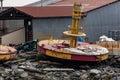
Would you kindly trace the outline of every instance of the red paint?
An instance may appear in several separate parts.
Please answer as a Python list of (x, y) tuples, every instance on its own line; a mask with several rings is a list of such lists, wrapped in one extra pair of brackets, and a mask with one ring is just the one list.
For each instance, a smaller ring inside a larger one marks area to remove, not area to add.
[(61, 46), (59, 45), (57, 45), (57, 49), (61, 49)]
[(46, 49), (43, 48), (39, 46), (38, 45), (37, 50), (38, 52), (42, 54), (45, 54), (46, 53)]
[(10, 55), (11, 60), (12, 59), (16, 57), (16, 55), (17, 54), (13, 53), (11, 54)]
[[(82, 55), (78, 55), (72, 54), (71, 56), (71, 60), (84, 61), (96, 61), (97, 57), (96, 56), (92, 56)], [(46, 49), (42, 48), (44, 47), (38, 46), (37, 48), (38, 52), (42, 54), (46, 54)]]
[(82, 55), (72, 55), (71, 57), (71, 61), (72, 60), (85, 61), (96, 61), (96, 56), (92, 56)]

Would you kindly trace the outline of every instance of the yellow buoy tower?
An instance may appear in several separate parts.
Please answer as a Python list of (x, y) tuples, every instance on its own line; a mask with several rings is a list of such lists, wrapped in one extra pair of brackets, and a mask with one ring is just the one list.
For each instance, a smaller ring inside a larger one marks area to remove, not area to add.
[(63, 32), (64, 34), (70, 36), (70, 47), (75, 48), (77, 44), (77, 40), (78, 36), (80, 36), (85, 37), (86, 35), (84, 32), (82, 27), (79, 27), (80, 23), (79, 25), (82, 14), (81, 12), (82, 4), (78, 3), (75, 3), (73, 9), (72, 20), (72, 24), (71, 29), (72, 30)]

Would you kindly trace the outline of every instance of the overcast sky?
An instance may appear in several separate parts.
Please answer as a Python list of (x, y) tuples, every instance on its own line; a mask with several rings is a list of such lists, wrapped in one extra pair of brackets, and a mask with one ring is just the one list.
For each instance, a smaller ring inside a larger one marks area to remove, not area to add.
[(37, 1), (41, 1), (39, 0), (3, 0), (3, 6), (5, 7), (18, 6), (23, 6)]

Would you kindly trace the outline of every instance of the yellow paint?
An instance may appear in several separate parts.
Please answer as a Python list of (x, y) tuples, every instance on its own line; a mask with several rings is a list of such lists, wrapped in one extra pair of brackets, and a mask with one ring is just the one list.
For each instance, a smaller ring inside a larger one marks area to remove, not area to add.
[(97, 61), (101, 61), (107, 59), (108, 58), (108, 54), (104, 54), (104, 55), (97, 56)]
[(53, 57), (64, 59), (66, 59), (70, 60), (71, 59), (71, 55), (70, 54), (66, 54), (58, 52), (47, 50), (46, 53), (46, 55)]
[(6, 60), (10, 59), (10, 54), (0, 54), (0, 60)]
[[(81, 9), (80, 7), (83, 5), (79, 4), (74, 4), (73, 12), (72, 19), (72, 28), (71, 33), (74, 34), (78, 34), (79, 28), (79, 23), (80, 19), (81, 15), (80, 17)], [(75, 48), (77, 44), (77, 37), (73, 36), (74, 37), (71, 37), (70, 43), (70, 47)]]
[[(72, 19), (72, 23), (71, 30), (70, 30), (66, 32), (67, 31), (63, 32), (63, 33), (68, 36), (70, 37), (70, 46), (71, 48), (75, 48), (77, 45), (77, 38), (78, 36), (82, 36), (83, 37), (84, 36), (85, 38), (86, 34), (85, 35), (84, 31), (82, 27), (79, 28), (80, 24), (80, 20), (82, 15), (81, 14), (81, 9), (82, 5), (79, 3), (75, 3), (73, 8)], [(80, 30), (80, 28), (81, 28), (81, 29)], [(69, 32), (70, 32), (70, 33), (69, 34)]]

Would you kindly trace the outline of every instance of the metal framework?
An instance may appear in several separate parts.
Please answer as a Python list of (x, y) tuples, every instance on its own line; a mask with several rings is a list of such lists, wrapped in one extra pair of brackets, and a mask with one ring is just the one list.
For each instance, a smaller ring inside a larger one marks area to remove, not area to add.
[(85, 34), (83, 29), (85, 29), (83, 27), (79, 27), (80, 23), (79, 25), (80, 21), (80, 20), (82, 16), (81, 9), (82, 5), (79, 3), (75, 3), (74, 5), (72, 17), (72, 26), (70, 31), (65, 31), (64, 34), (70, 36), (70, 40), (71, 38), (70, 43), (70, 47), (75, 48), (77, 44), (77, 40), (78, 36), (83, 36), (83, 37), (87, 35)]

